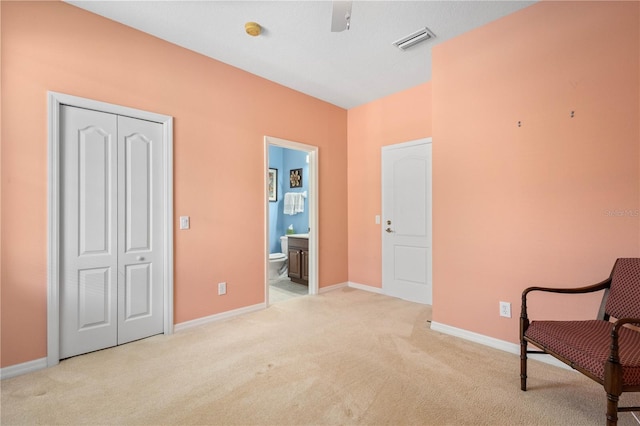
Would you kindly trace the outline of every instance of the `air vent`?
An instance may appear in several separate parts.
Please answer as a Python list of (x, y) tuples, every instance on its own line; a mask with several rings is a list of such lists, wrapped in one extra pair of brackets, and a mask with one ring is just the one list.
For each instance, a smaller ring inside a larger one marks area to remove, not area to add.
[(435, 35), (426, 27), (413, 33), (392, 43), (401, 50), (405, 50), (421, 42), (435, 37)]

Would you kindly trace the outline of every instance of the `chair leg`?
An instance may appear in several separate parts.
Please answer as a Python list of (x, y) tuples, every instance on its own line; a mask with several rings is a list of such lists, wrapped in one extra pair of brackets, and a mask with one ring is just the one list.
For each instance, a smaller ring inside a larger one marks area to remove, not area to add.
[(607, 393), (607, 412), (606, 416), (607, 420), (606, 425), (609, 426), (616, 426), (618, 419), (618, 406), (619, 396), (613, 394)]
[(520, 372), (521, 388), (522, 392), (527, 390), (527, 341), (521, 338), (521, 343), (520, 366), (521, 374)]

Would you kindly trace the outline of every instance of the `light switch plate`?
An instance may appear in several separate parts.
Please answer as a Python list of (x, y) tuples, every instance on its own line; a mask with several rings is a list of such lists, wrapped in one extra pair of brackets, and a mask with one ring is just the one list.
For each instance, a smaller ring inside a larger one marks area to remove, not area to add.
[(190, 220), (189, 216), (180, 216), (180, 229), (189, 229), (190, 227)]

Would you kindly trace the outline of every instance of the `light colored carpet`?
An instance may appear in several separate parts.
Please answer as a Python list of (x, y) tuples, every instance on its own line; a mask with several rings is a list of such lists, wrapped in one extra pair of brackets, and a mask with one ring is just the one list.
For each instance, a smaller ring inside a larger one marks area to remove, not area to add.
[[(63, 361), (58, 366), (1, 381), (1, 425), (45, 424), (154, 425), (168, 424), (201, 425), (604, 425), (605, 393), (599, 385), (574, 372), (530, 361), (529, 392), (519, 391), (519, 357), (429, 330), (430, 307), (353, 289), (345, 288), (315, 296), (299, 297), (241, 317), (193, 328), (168, 336), (162, 335)], [(620, 413), (620, 425), (637, 425), (631, 413)], [(639, 394), (623, 394), (622, 402), (639, 404)]]

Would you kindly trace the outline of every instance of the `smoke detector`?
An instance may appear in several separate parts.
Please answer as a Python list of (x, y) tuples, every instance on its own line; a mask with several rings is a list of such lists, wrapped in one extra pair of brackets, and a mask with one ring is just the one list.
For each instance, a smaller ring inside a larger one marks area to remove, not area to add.
[(427, 27), (421, 29), (392, 43), (393, 45), (397, 47), (401, 50), (405, 50), (423, 41), (425, 41), (436, 37)]
[(261, 33), (262, 28), (261, 27), (258, 23), (254, 22), (247, 22), (245, 25), (245, 30), (247, 34), (254, 37), (260, 35)]

